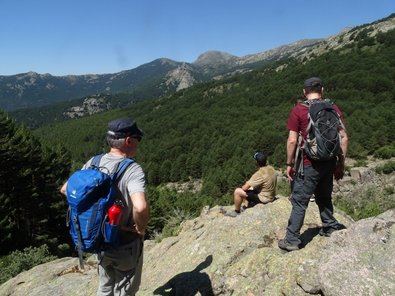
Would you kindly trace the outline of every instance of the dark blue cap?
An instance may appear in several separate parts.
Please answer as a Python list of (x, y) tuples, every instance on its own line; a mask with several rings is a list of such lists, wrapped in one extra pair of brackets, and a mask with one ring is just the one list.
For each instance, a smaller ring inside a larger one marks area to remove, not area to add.
[(304, 81), (304, 88), (320, 87), (324, 87), (323, 86), (322, 80), (318, 77), (312, 77)]
[(108, 130), (107, 134), (116, 138), (120, 138), (130, 136), (138, 136), (142, 138), (143, 134), (142, 130), (137, 127), (137, 124), (133, 119), (129, 118), (121, 118), (109, 122), (108, 125)]
[(264, 153), (260, 151), (257, 151), (253, 156), (253, 157), (257, 162), (262, 163), (266, 162), (267, 159), (267, 155)]

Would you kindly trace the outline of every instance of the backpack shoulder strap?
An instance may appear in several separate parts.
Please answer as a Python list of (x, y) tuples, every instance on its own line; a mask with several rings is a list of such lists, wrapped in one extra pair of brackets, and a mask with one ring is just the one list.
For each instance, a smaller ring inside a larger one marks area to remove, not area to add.
[(117, 166), (117, 167), (112, 175), (112, 177), (113, 181), (117, 181), (123, 174), (129, 166), (135, 162), (135, 160), (133, 159), (126, 158), (120, 162)]
[(309, 109), (307, 114), (308, 120), (308, 125), (306, 129), (306, 130), (307, 138), (310, 132), (311, 128), (311, 127), (314, 123), (311, 117), (310, 110), (311, 105), (309, 100), (306, 99), (305, 101), (301, 102), (301, 106), (302, 105), (308, 108)]
[(303, 100), (305, 101), (300, 101), (299, 104), (301, 104), (301, 105), (309, 108), (310, 106), (309, 101), (307, 100)]
[(94, 156), (91, 162), (90, 167), (99, 167), (101, 158), (102, 158), (104, 154), (102, 154)]
[(330, 99), (328, 98), (324, 100), (326, 102), (332, 105), (335, 103)]

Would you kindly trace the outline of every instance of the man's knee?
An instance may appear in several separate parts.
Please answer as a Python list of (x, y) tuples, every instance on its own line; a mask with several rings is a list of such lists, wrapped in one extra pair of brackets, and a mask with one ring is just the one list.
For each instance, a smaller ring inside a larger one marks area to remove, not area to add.
[(236, 188), (234, 194), (234, 196), (246, 197), (247, 196), (246, 192), (242, 189), (240, 188)]
[(304, 209), (306, 209), (309, 203), (310, 199), (310, 195), (306, 194), (302, 191), (303, 192), (296, 192), (292, 193), (291, 198), (291, 202), (294, 208), (295, 207), (300, 207)]

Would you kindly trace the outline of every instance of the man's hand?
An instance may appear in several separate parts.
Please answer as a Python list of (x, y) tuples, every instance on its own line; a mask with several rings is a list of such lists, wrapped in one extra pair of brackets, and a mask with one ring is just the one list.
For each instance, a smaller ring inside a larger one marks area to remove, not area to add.
[(286, 174), (288, 178), (289, 182), (293, 181), (293, 177), (295, 173), (295, 171), (293, 167), (291, 166), (287, 166), (286, 170)]
[(121, 226), (121, 230), (123, 231), (136, 233), (143, 237), (145, 236), (145, 230), (143, 230), (139, 229), (137, 225), (135, 224), (134, 223), (131, 227)]
[(136, 233), (142, 237), (146, 236), (145, 235), (145, 229), (139, 229), (139, 227), (135, 224), (134, 226)]

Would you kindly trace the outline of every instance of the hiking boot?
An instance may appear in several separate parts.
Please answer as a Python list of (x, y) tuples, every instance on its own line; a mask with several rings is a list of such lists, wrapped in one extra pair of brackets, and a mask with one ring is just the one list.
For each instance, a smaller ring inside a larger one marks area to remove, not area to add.
[(336, 231), (344, 229), (346, 229), (346, 226), (340, 223), (338, 223), (338, 224), (332, 227), (322, 227), (319, 231), (319, 235), (321, 236), (330, 237), (333, 232)]
[(278, 247), (283, 250), (288, 251), (288, 252), (298, 250), (300, 249), (298, 245), (293, 244), (289, 243), (286, 239), (282, 239), (278, 241)]
[(234, 218), (237, 217), (240, 213), (241, 212), (232, 211), (228, 211), (223, 215)]

